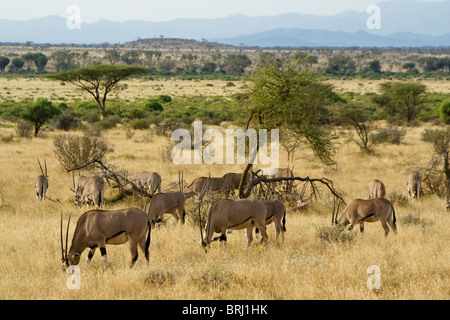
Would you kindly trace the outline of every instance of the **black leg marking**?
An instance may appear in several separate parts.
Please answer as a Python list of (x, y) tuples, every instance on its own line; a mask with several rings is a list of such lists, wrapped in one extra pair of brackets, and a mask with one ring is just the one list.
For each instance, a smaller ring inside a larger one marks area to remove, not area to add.
[(100, 251), (102, 256), (106, 255), (107, 254), (106, 249), (107, 248), (101, 247), (100, 246)]

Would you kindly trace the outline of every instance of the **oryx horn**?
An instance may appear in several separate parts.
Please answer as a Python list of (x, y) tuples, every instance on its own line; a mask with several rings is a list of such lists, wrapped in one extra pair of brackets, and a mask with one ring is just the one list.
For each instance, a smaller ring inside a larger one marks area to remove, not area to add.
[(64, 247), (63, 240), (63, 229), (62, 231), (63, 225), (63, 215), (61, 212), (61, 216), (60, 235), (61, 245), (62, 259), (62, 263), (68, 265), (67, 250), (68, 252), (68, 237), (69, 227), (70, 223), (71, 215), (69, 215), (68, 224), (67, 222), (66, 234), (65, 245)]

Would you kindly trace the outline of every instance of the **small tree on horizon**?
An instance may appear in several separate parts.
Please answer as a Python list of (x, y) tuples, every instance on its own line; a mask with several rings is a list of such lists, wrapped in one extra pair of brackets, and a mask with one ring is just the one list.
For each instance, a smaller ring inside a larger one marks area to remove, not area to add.
[(143, 68), (135, 66), (96, 65), (95, 66), (85, 67), (49, 75), (46, 77), (50, 79), (67, 82), (72, 84), (81, 89), (91, 94), (98, 105), (101, 111), (103, 119), (107, 116), (106, 109), (106, 102), (107, 96), (119, 82), (133, 75), (147, 73), (147, 70)]

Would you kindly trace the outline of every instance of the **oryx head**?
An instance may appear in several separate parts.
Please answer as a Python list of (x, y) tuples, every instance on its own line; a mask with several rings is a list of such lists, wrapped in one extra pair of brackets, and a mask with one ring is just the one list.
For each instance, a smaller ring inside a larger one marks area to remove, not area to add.
[[(67, 250), (68, 246), (68, 235), (70, 220), (71, 217), (69, 216), (68, 222), (67, 224), (65, 242), (65, 246), (64, 248), (63, 237), (63, 216), (61, 212), (61, 216), (60, 235), (61, 247), (62, 259), (61, 264), (62, 262), (62, 267), (65, 268), (69, 266), (71, 264), (77, 264), (75, 263), (69, 262)], [(78, 259), (79, 261), (79, 256)]]

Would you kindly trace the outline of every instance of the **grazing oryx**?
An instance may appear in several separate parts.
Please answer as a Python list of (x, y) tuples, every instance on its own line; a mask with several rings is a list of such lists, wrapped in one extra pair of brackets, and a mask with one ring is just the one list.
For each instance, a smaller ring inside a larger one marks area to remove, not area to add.
[[(278, 178), (293, 177), (293, 172), (291, 169), (287, 168), (279, 168), (277, 172), (275, 174), (267, 176), (271, 179), (275, 178)], [(290, 181), (282, 181), (283, 190), (288, 191), (291, 189), (293, 185), (293, 181), (292, 180)]]
[[(281, 201), (274, 199), (275, 200), (263, 201), (263, 202), (266, 207), (267, 212), (266, 217), (265, 224), (268, 225), (273, 222), (275, 223), (276, 237), (275, 241), (277, 241), (280, 234), (282, 239), (282, 243), (284, 243), (284, 232), (286, 232), (286, 207)], [(259, 230), (257, 227), (255, 231), (258, 237)]]
[(419, 173), (417, 172), (413, 172), (408, 175), (407, 180), (408, 191), (409, 199), (410, 200), (415, 197), (418, 199), (420, 198), (422, 192), (421, 183), (421, 177)]
[(199, 195), (202, 192), (207, 188), (212, 191), (216, 191), (223, 192), (227, 194), (231, 193), (234, 198), (235, 195), (234, 190), (234, 186), (228, 182), (223, 178), (198, 177), (192, 182), (184, 192), (186, 198), (188, 198), (195, 194)]
[(174, 225), (176, 225), (180, 219), (182, 224), (186, 223), (185, 222), (185, 196), (183, 192), (179, 192), (158, 193), (153, 196), (150, 205), (148, 212), (149, 218), (152, 223), (156, 223), (161, 222), (162, 218), (165, 213), (169, 213), (172, 214), (175, 220)]
[(386, 194), (386, 189), (384, 183), (377, 179), (375, 179), (370, 183), (369, 188), (369, 199), (378, 198), (384, 198)]
[(92, 182), (96, 182), (96, 183), (104, 185), (104, 181), (102, 177), (98, 176), (79, 176), (75, 179), (73, 179), (74, 189), (70, 189), (74, 192), (75, 204), (77, 207), (79, 202), (82, 202), (81, 198), (85, 187), (87, 183)]
[(82, 193), (80, 198), (75, 201), (75, 205), (82, 207), (85, 203), (89, 210), (89, 202), (92, 201), (95, 209), (102, 208), (104, 200), (104, 183), (97, 181), (89, 181), (85, 186)]
[(48, 178), (46, 161), (44, 158), (44, 162), (45, 172), (43, 169), (39, 160), (38, 161), (40, 168), (42, 174), (36, 177), (35, 184), (36, 191), (37, 201), (41, 200), (43, 203), (46, 196), (46, 192), (48, 188)]
[(117, 245), (125, 243), (129, 240), (129, 246), (132, 258), (130, 267), (132, 267), (138, 258), (137, 246), (139, 245), (145, 255), (148, 265), (149, 261), (149, 250), (151, 231), (151, 226), (147, 214), (141, 210), (136, 208), (125, 209), (109, 211), (97, 210), (86, 211), (78, 220), (69, 252), (67, 254), (67, 245), (70, 217), (67, 226), (65, 250), (63, 246), (62, 218), (61, 214), (61, 239), (62, 261), (64, 266), (74, 265), (78, 264), (82, 253), (86, 248), (90, 248), (86, 263), (89, 264), (94, 254), (97, 247), (99, 246), (105, 266), (107, 268), (107, 259), (106, 244), (113, 244)]
[(397, 233), (395, 211), (393, 206), (390, 201), (384, 198), (366, 199), (354, 199), (349, 202), (339, 218), (335, 223), (339, 225), (345, 226), (350, 224), (349, 229), (350, 231), (358, 222), (360, 225), (360, 232), (364, 232), (364, 222), (375, 222), (379, 220), (385, 232), (385, 236), (387, 236), (390, 230), (388, 224), (394, 232)]
[(157, 189), (160, 194), (161, 190), (161, 184), (162, 180), (160, 175), (156, 172), (148, 172), (144, 171), (138, 173), (135, 178), (135, 182), (136, 186), (140, 188), (145, 188), (146, 186), (151, 194), (153, 194)]
[(288, 212), (295, 212), (308, 211), (308, 204), (307, 202), (303, 202), (301, 199), (297, 201), (297, 206), (295, 207), (290, 207), (285, 210)]
[[(266, 206), (260, 201), (256, 199), (246, 199), (236, 200), (222, 199), (213, 203), (210, 209), (207, 223), (205, 227), (205, 231), (202, 240), (202, 246), (207, 247), (213, 241), (220, 240), (221, 245), (223, 241), (226, 246), (226, 235), (227, 229), (242, 229), (247, 228), (247, 242), (246, 249), (250, 245), (253, 240), (252, 233), (254, 227), (258, 227), (267, 248), (268, 236), (266, 232), (266, 224), (265, 226), (267, 211)], [(214, 233), (220, 233), (220, 236), (213, 239), (212, 237)]]
[[(239, 187), (242, 175), (242, 173), (226, 173), (223, 177), (229, 184), (234, 186), (235, 189)], [(248, 185), (250, 183), (251, 179), (251, 174), (252, 173), (248, 172), (246, 177), (245, 182)]]

